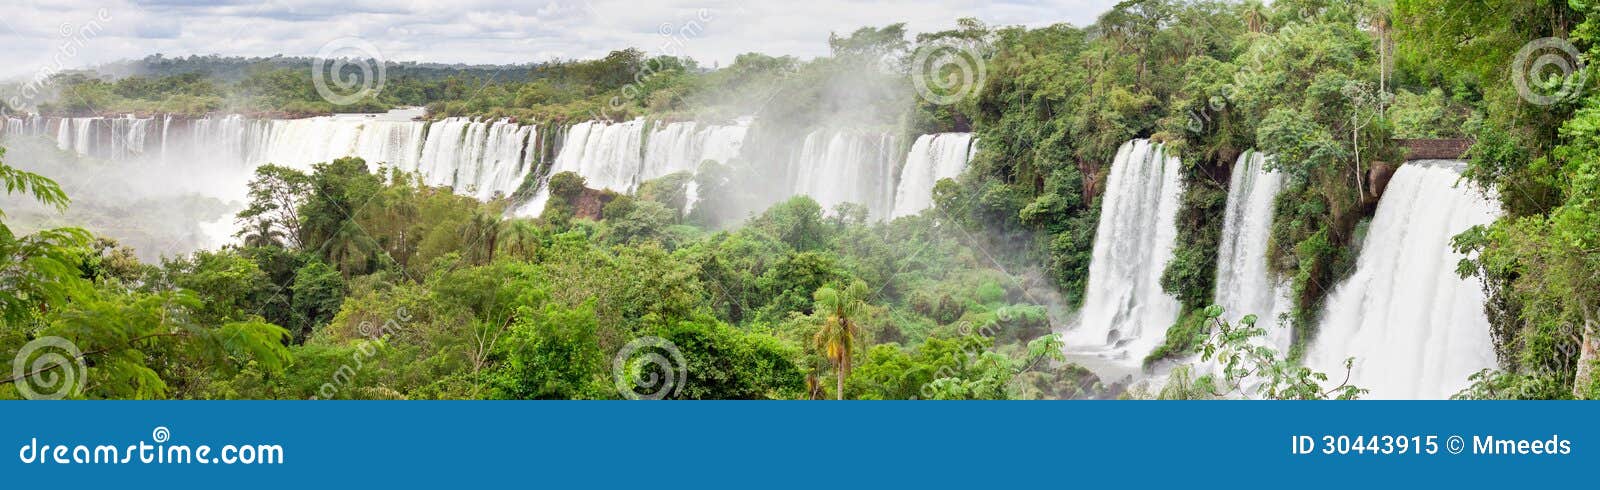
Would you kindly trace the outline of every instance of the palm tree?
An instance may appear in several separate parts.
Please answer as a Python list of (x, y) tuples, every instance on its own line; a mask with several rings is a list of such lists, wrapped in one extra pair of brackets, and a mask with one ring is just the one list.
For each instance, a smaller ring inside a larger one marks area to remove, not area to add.
[(248, 247), (282, 247), (285, 234), (274, 226), (272, 221), (264, 219), (259, 219), (252, 222), (252, 228), (241, 231), (244, 234), (243, 239), (243, 244)]
[(506, 222), (500, 230), (498, 237), (498, 247), (505, 252), (523, 260), (532, 260), (534, 255), (538, 251), (541, 244), (540, 229), (531, 219), (514, 219)]
[(823, 326), (813, 338), (817, 348), (825, 353), (829, 361), (835, 366), (837, 399), (842, 400), (843, 394), (843, 383), (850, 371), (855, 342), (855, 337), (860, 333), (859, 318), (865, 306), (864, 298), (868, 295), (868, 288), (864, 282), (857, 280), (842, 292), (830, 287), (821, 287), (813, 294), (816, 302), (815, 314), (823, 316)]
[(1242, 12), (1246, 25), (1250, 32), (1255, 33), (1259, 33), (1263, 32), (1266, 21), (1269, 15), (1266, 7), (1259, 0), (1251, 0), (1246, 2), (1242, 8)]
[(468, 244), (470, 253), (482, 258), (482, 264), (492, 263), (498, 239), (501, 233), (502, 221), (499, 214), (479, 210), (470, 219), (466, 235), (473, 242)]
[(336, 266), (347, 280), (352, 276), (371, 272), (374, 259), (383, 252), (378, 242), (365, 233), (353, 219), (340, 224), (318, 250), (328, 263)]

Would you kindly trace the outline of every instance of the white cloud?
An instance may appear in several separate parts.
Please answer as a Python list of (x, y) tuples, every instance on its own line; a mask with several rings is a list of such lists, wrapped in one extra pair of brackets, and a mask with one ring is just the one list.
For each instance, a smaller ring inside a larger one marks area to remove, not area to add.
[[(493, 0), (403, 1), (341, 0), (198, 1), (194, 0), (25, 0), (6, 9), (0, 28), (0, 77), (29, 76), (60, 61), (67, 67), (80, 67), (160, 53), (170, 56), (215, 54), (244, 56), (311, 55), (330, 40), (354, 36), (372, 42), (389, 60), (503, 64), (542, 61), (554, 58), (592, 58), (626, 46), (657, 53), (674, 40), (661, 34), (696, 21), (700, 34), (680, 37), (674, 48), (707, 64), (729, 62), (737, 54), (753, 51), (809, 57), (826, 54), (829, 32), (847, 33), (859, 27), (904, 22), (913, 33), (947, 29), (960, 17), (975, 17), (994, 25), (1045, 25), (1063, 21), (1086, 26), (1116, 0), (803, 0), (799, 1), (673, 0), (560, 0), (538, 1)], [(62, 36), (63, 30), (80, 31), (92, 25), (93, 35)]]

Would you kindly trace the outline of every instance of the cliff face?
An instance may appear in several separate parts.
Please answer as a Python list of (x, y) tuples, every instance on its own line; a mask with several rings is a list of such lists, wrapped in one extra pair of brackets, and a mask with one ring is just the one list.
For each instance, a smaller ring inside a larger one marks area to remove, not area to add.
[(1374, 204), (1383, 194), (1387, 186), (1389, 181), (1397, 170), (1397, 166), (1386, 162), (1372, 162), (1371, 166), (1368, 171), (1368, 186), (1366, 199), (1370, 200)]
[(575, 201), (575, 212), (574, 217), (598, 221), (602, 218), (602, 213), (604, 206), (617, 197), (617, 193), (587, 188), (584, 188)]
[(1467, 139), (1396, 139), (1395, 141), (1404, 151), (1406, 160), (1427, 160), (1431, 159), (1446, 160), (1462, 160), (1475, 140)]

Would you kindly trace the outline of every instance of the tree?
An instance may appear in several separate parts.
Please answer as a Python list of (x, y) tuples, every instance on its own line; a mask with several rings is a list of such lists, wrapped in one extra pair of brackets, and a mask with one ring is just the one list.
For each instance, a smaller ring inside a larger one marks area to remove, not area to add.
[(841, 36), (836, 33), (830, 33), (829, 45), (835, 57), (858, 57), (870, 60), (886, 60), (906, 50), (909, 45), (905, 38), (905, 23), (895, 23), (880, 28), (868, 27), (861, 27), (848, 36)]
[(304, 238), (299, 208), (311, 192), (311, 177), (293, 168), (269, 164), (256, 168), (255, 177), (248, 185), (249, 205), (237, 215), (237, 223), (243, 228), (240, 232), (247, 246), (277, 245), (280, 239), (285, 239), (290, 247), (299, 248)]
[(315, 329), (331, 320), (339, 310), (344, 299), (345, 283), (336, 270), (321, 261), (314, 261), (297, 270), (292, 287), (292, 305), (298, 326), (295, 330), (296, 340), (303, 340)]
[(499, 214), (489, 210), (478, 210), (471, 217), (463, 233), (467, 240), (468, 250), (465, 251), (473, 258), (473, 262), (479, 264), (487, 264), (493, 262), (504, 223)]
[[(4, 222), (0, 221), (0, 325), (21, 326), (35, 323), (40, 315), (65, 302), (69, 297), (84, 292), (90, 285), (79, 277), (79, 254), (76, 249), (85, 246), (91, 238), (88, 232), (77, 228), (62, 228), (46, 230), (18, 238)], [(0, 161), (0, 182), (4, 185), (6, 194), (21, 193), (59, 211), (64, 211), (71, 201), (54, 181), (43, 176), (14, 168)], [(0, 220), (7, 216), (0, 210)], [(0, 158), (6, 151), (0, 147)]]
[[(1281, 355), (1274, 349), (1263, 344), (1260, 339), (1266, 335), (1265, 329), (1256, 325), (1256, 315), (1246, 315), (1236, 325), (1222, 318), (1223, 308), (1213, 305), (1203, 310), (1204, 318), (1212, 325), (1197, 334), (1195, 353), (1199, 354), (1201, 364), (1184, 366), (1175, 369), (1157, 396), (1164, 399), (1222, 398), (1229, 397), (1257, 397), (1265, 399), (1355, 399), (1367, 391), (1348, 383), (1349, 375), (1355, 358), (1346, 359), (1343, 380), (1329, 386), (1330, 375), (1300, 365)], [(1195, 372), (1205, 372), (1197, 378)]]
[(659, 366), (668, 369), (675, 368), (684, 370), (684, 384), (675, 390), (675, 399), (788, 399), (797, 397), (805, 391), (805, 373), (795, 361), (800, 356), (792, 348), (767, 335), (735, 328), (709, 317), (701, 316), (693, 319), (677, 322), (670, 326), (656, 329), (655, 333), (679, 349), (684, 358), (685, 366)]
[(497, 244), (501, 251), (502, 256), (509, 255), (520, 260), (529, 261), (534, 259), (535, 255), (541, 249), (543, 238), (542, 231), (534, 221), (527, 219), (512, 219), (504, 223), (499, 232)]
[(822, 222), (822, 208), (816, 201), (804, 195), (791, 198), (770, 208), (759, 217), (751, 222), (750, 226), (767, 231), (797, 251), (809, 251), (817, 249), (826, 244), (827, 234)]
[(859, 321), (865, 307), (865, 299), (870, 292), (864, 282), (857, 280), (842, 291), (831, 287), (822, 287), (815, 292), (816, 314), (822, 317), (821, 329), (815, 334), (813, 341), (816, 348), (824, 353), (827, 358), (834, 366), (837, 379), (836, 386), (836, 395), (839, 400), (843, 399), (844, 381), (851, 371), (853, 357), (860, 328)]
[(376, 196), (383, 185), (383, 180), (368, 171), (366, 162), (359, 158), (342, 158), (329, 162), (315, 164), (308, 183), (310, 194), (299, 208), (304, 244), (347, 277), (356, 274), (370, 272), (382, 248), (357, 221), (357, 217)]
[(575, 308), (565, 308), (552, 304), (520, 307), (508, 338), (500, 344), (504, 361), (491, 376), (491, 384), (497, 387), (499, 398), (520, 399), (587, 399), (610, 398), (609, 374), (597, 335), (598, 326), (594, 303), (590, 302)]

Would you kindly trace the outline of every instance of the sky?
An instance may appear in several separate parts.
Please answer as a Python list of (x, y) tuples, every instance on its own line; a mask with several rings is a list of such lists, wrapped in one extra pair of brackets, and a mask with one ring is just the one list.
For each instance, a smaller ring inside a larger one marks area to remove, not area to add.
[(829, 32), (847, 33), (859, 27), (904, 22), (912, 33), (949, 29), (960, 17), (974, 17), (992, 25), (1040, 26), (1063, 22), (1086, 26), (1117, 0), (764, 0), (744, 1), (722, 0), (283, 0), (261, 1), (219, 0), (23, 0), (0, 9), (0, 78), (30, 77), (43, 70), (80, 68), (150, 55), (309, 56), (325, 51), (348, 57), (351, 49), (372, 50), (384, 60), (482, 64), (528, 63), (560, 58), (595, 58), (617, 48), (636, 47), (652, 54), (688, 55), (706, 66), (729, 63), (738, 54), (751, 51), (808, 58), (826, 54)]

